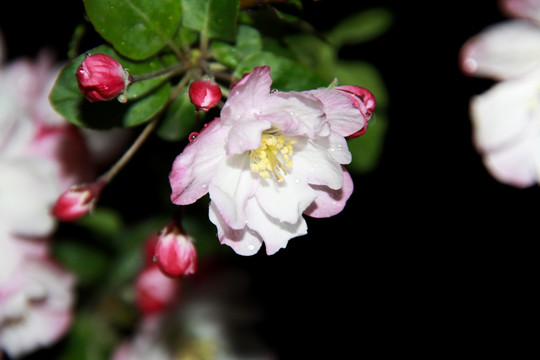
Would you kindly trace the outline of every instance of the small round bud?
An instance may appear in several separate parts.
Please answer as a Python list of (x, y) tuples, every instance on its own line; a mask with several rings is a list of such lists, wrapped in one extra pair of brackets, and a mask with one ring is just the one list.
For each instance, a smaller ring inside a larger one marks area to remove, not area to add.
[(129, 74), (116, 59), (105, 54), (94, 54), (85, 58), (77, 70), (76, 75), (80, 91), (90, 102), (105, 101), (111, 100), (122, 94), (130, 83), (130, 78)]
[(72, 187), (59, 196), (51, 211), (52, 215), (59, 219), (61, 221), (74, 221), (79, 219), (91, 210), (96, 199), (99, 195), (105, 183), (100, 181), (87, 185), (78, 185)]
[(161, 231), (155, 245), (155, 255), (154, 260), (165, 275), (176, 277), (191, 275), (195, 273), (197, 264), (197, 254), (191, 237), (185, 234), (173, 221)]
[(220, 89), (218, 85), (212, 81), (208, 80), (201, 80), (203, 79), (194, 81), (190, 85), (189, 90), (189, 94), (190, 100), (195, 106), (197, 110), (207, 111), (214, 107), (218, 105), (221, 99), (222, 94)]

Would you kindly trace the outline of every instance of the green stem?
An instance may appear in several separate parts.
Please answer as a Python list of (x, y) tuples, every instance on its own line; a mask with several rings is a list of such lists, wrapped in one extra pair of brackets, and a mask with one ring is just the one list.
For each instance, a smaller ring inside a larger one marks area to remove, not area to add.
[(132, 83), (145, 80), (156, 78), (161, 76), (168, 75), (169, 77), (177, 75), (182, 73), (189, 69), (191, 65), (184, 63), (179, 63), (168, 68), (157, 71), (152, 73), (139, 75), (130, 75), (130, 82)]

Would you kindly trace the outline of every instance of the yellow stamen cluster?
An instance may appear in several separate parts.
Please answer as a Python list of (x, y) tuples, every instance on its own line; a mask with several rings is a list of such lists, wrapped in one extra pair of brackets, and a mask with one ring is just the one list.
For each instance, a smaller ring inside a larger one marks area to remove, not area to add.
[(293, 154), (293, 150), (292, 146), (297, 142), (294, 140), (289, 140), (281, 135), (263, 134), (261, 137), (261, 144), (259, 148), (250, 152), (250, 167), (252, 171), (257, 173), (263, 178), (269, 178), (271, 173), (274, 175), (278, 182), (282, 182), (287, 172), (287, 168), (292, 168), (292, 162), (291, 158)]

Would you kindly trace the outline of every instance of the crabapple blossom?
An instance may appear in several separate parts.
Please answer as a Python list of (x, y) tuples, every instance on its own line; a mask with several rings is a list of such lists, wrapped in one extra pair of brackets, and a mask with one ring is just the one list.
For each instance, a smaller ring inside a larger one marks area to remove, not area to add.
[(116, 59), (108, 55), (99, 53), (87, 56), (83, 61), (77, 70), (76, 76), (80, 90), (83, 94), (90, 102), (107, 101), (114, 99), (124, 92), (130, 82), (129, 74)]
[(52, 344), (65, 334), (71, 322), (74, 297), (74, 277), (46, 256), (39, 257), (29, 257), (14, 270), (8, 280), (0, 284), (0, 348), (13, 358), (25, 355), (37, 349)]
[(239, 255), (254, 255), (264, 242), (267, 254), (273, 254), (287, 245), (289, 239), (308, 233), (303, 214), (315, 217), (329, 217), (341, 212), (353, 189), (352, 179), (343, 166), (352, 160), (345, 137), (355, 134), (364, 128), (371, 114), (364, 110), (375, 106), (370, 102), (364, 103), (361, 97), (353, 97), (338, 89), (320, 89), (302, 92), (289, 92), (271, 91), (272, 80), (269, 66), (257, 67), (232, 86), (220, 116), (209, 123), (175, 160), (169, 177), (172, 190), (171, 201), (178, 205), (191, 204), (209, 192), (210, 197), (209, 218), (216, 225), (220, 242), (231, 246)]
[(92, 174), (88, 152), (81, 134), (54, 111), (48, 100), (48, 95), (59, 71), (59, 67), (54, 66), (50, 54), (44, 52), (34, 61), (27, 59), (19, 59), (0, 67), (0, 353), (6, 353), (13, 358), (22, 356), (41, 347), (50, 345), (62, 337), (70, 324), (73, 298), (73, 277), (65, 270), (55, 263), (48, 253), (50, 237), (57, 223), (50, 213), (50, 209), (61, 192), (76, 183), (88, 180)]
[(540, 108), (538, 84), (540, 83), (540, 25), (540, 0), (508, 0), (501, 2), (503, 9), (512, 16), (518, 17), (491, 26), (469, 39), (462, 47), (460, 54), (460, 64), (464, 73), (473, 76), (490, 78), (499, 82), (483, 93), (472, 98), (470, 105), (470, 114), (472, 123), (474, 144), (482, 156), (484, 164), (493, 177), (503, 183), (520, 188), (527, 187), (538, 183), (540, 174), (537, 155), (540, 151)]
[(197, 110), (207, 111), (214, 107), (218, 105), (221, 99), (222, 94), (220, 89), (218, 85), (212, 81), (203, 79), (201, 79), (192, 82), (189, 87), (189, 91), (188, 92), (190, 100), (193, 103)]

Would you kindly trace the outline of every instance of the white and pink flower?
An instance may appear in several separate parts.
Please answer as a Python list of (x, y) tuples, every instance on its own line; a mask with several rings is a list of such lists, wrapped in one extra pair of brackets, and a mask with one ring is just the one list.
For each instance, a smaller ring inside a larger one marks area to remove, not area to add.
[(353, 190), (352, 178), (343, 166), (352, 160), (345, 138), (364, 129), (372, 112), (363, 111), (364, 107), (373, 110), (374, 103), (361, 107), (344, 91), (337, 89), (320, 89), (302, 92), (287, 92), (271, 91), (270, 67), (263, 66), (256, 68), (231, 87), (230, 93), (219, 118), (212, 121), (184, 150), (174, 161), (170, 177), (172, 190), (171, 201), (178, 205), (191, 204), (209, 192), (211, 202), (209, 212), (210, 220), (217, 226), (219, 241), (232, 247), (239, 255), (254, 255), (264, 242), (267, 254), (272, 254), (285, 247), (290, 239), (307, 233), (307, 226), (303, 214), (314, 217), (328, 217), (340, 213)]
[(56, 221), (49, 212), (59, 194), (73, 184), (88, 180), (92, 174), (91, 164), (83, 139), (76, 129), (55, 112), (49, 102), (48, 95), (61, 68), (54, 66), (50, 54), (42, 53), (35, 61), (19, 59), (0, 67), (0, 353), (5, 352), (12, 357), (22, 356), (41, 347), (50, 345), (64, 335), (70, 323), (74, 293), (73, 288), (74, 279), (66, 270), (54, 263), (48, 253), (50, 238), (56, 226)]
[(540, 50), (540, 0), (504, 0), (500, 2), (503, 11), (515, 18), (489, 26), (485, 30), (469, 39), (463, 46), (460, 53), (460, 64), (464, 73), (472, 76), (488, 78), (499, 82), (482, 94), (473, 97), (470, 104), (470, 113), (473, 129), (473, 138), (475, 146), (481, 154), (486, 168), (496, 180), (521, 189), (539, 183), (540, 171), (540, 163), (537, 158), (540, 153)]

